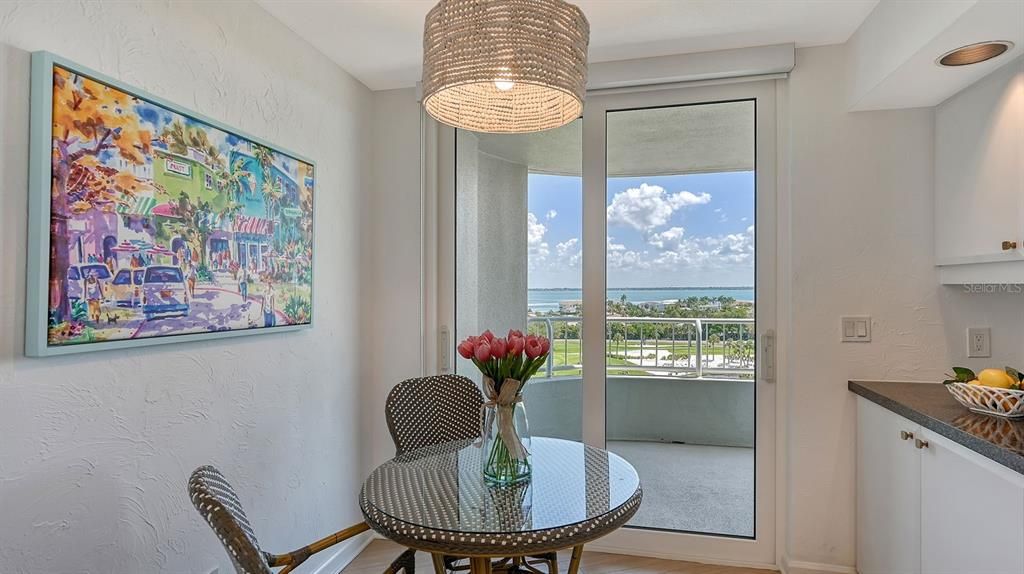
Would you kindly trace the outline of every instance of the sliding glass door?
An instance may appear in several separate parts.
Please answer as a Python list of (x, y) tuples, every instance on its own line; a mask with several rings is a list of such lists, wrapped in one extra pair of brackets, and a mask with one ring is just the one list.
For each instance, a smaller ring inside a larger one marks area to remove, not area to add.
[[(775, 412), (773, 331), (775, 319), (775, 82), (759, 82), (589, 95), (583, 118), (556, 130), (516, 136), (456, 132), (440, 137), (441, 206), (449, 206), (454, 217), (450, 230), (439, 229), (439, 258), (450, 258), (450, 285), (440, 276), (440, 319), (455, 330), (447, 345), (487, 328), (503, 332), (511, 328), (544, 334), (552, 340), (551, 360), (529, 385), (525, 396), (533, 434), (580, 440), (618, 452), (638, 469), (645, 487), (645, 502), (629, 526), (594, 546), (651, 555), (767, 565), (775, 563)], [(475, 378), (473, 366), (452, 354), (454, 371)]]

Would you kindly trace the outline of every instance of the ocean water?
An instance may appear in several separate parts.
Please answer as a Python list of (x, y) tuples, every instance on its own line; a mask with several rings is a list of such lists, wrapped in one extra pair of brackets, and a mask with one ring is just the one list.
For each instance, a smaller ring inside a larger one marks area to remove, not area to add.
[[(606, 299), (619, 300), (624, 294), (629, 302), (637, 303), (684, 299), (691, 297), (707, 297), (728, 296), (740, 301), (754, 301), (754, 289), (750, 287), (684, 287), (680, 288), (644, 288), (608, 289)], [(582, 300), (582, 289), (528, 289), (528, 307), (536, 312), (544, 312), (558, 310), (560, 301)]]

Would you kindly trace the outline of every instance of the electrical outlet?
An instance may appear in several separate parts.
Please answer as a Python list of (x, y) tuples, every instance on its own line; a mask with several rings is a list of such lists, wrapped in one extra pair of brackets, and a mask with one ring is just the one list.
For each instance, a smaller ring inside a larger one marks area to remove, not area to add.
[(991, 329), (986, 327), (967, 328), (968, 357), (973, 358), (978, 358), (991, 357)]

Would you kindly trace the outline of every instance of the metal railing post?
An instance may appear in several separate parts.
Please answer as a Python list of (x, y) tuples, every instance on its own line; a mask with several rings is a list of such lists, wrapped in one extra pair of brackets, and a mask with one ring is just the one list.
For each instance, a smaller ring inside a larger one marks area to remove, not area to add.
[(700, 319), (695, 319), (696, 341), (696, 353), (697, 365), (696, 374), (698, 378), (703, 377), (703, 347), (702, 343), (703, 333), (702, 323)]
[[(546, 378), (551, 378), (553, 373), (553, 362), (554, 350), (548, 354), (545, 365)], [(547, 319), (545, 322), (546, 326), (547, 337), (552, 346), (554, 345), (553, 328), (551, 320)]]

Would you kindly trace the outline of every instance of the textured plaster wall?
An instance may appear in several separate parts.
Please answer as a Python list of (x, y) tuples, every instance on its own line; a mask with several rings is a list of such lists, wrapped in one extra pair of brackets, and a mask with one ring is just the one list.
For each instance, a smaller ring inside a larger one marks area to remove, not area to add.
[(421, 269), (422, 245), (420, 199), (420, 107), (413, 88), (373, 92), (373, 168), (368, 197), (368, 210), (362, 215), (366, 219), (365, 280), (371, 286), (366, 293), (364, 332), (371, 343), (362, 365), (361, 389), (364, 394), (362, 404), (365, 411), (363, 434), (365, 472), (393, 457), (395, 452), (383, 415), (387, 394), (398, 381), (421, 375), (421, 321), (423, 314), (421, 291)]
[[(501, 335), (513, 328), (526, 331), (525, 318), (527, 314), (527, 266), (508, 265), (510, 254), (524, 254), (527, 250), (527, 166), (496, 157), (480, 150), (479, 136), (459, 130), (457, 134), (456, 172), (456, 328), (455, 339), (459, 340), (487, 329)], [(477, 378), (477, 371), (471, 362), (456, 355), (458, 373)]]
[[(360, 482), (359, 308), (362, 193), (368, 179), (371, 92), (250, 2), (152, 2), (0, 2), (0, 237), (3, 247), (0, 283), (0, 568), (5, 574), (78, 572), (121, 573), (232, 571), (226, 555), (184, 495), (189, 471), (203, 463), (219, 464), (237, 486), (259, 536), (269, 550), (286, 551), (359, 520), (356, 498)], [(316, 328), (301, 332), (46, 359), (23, 358), (23, 341), (30, 50), (47, 49), (317, 160)]]
[[(787, 553), (790, 560), (853, 567), (855, 554), (855, 402), (846, 387), (849, 378), (927, 381), (937, 382), (952, 363), (976, 367), (1024, 364), (1024, 293), (972, 294), (957, 286), (940, 286), (933, 260), (933, 234), (961, 232), (952, 228), (933, 228), (934, 109), (847, 113), (844, 95), (844, 46), (797, 50), (797, 64), (788, 83), (790, 119), (789, 157), (791, 162), (790, 235), (792, 272), (781, 281), (789, 282), (792, 334), (789, 374), (785, 378), (788, 412), (784, 422), (788, 435), (787, 488)], [(840, 343), (840, 315), (865, 314), (873, 316), (871, 343)], [(974, 325), (992, 326), (992, 359), (966, 359), (966, 327)], [(976, 122), (990, 121), (979, 109)]]

